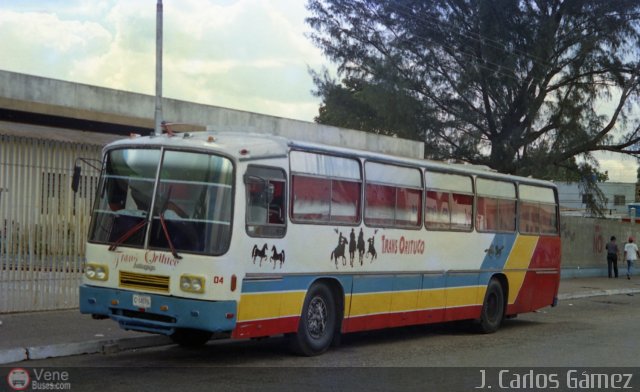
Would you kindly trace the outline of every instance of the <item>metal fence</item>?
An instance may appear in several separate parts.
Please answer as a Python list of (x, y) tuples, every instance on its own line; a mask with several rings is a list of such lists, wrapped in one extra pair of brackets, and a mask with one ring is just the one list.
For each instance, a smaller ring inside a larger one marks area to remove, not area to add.
[(0, 136), (0, 313), (71, 308), (78, 306), (78, 289), (85, 253), (85, 239), (90, 219), (89, 213), (98, 180), (98, 171), (83, 164), (79, 193), (71, 191), (71, 181), (75, 159), (79, 157), (99, 159), (101, 147), (96, 145), (52, 141), (13, 136)]

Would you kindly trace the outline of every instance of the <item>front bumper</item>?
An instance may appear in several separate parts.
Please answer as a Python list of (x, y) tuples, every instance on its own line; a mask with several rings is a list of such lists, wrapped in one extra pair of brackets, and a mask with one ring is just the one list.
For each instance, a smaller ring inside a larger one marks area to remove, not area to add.
[[(109, 317), (118, 322), (122, 329), (170, 335), (178, 328), (186, 328), (214, 332), (230, 332), (235, 328), (237, 313), (237, 301), (208, 301), (145, 293), (138, 293), (126, 290), (80, 285), (80, 313), (89, 314)], [(133, 294), (142, 294), (151, 298), (151, 304), (149, 308), (143, 309), (133, 306)], [(160, 310), (165, 306), (168, 310)]]

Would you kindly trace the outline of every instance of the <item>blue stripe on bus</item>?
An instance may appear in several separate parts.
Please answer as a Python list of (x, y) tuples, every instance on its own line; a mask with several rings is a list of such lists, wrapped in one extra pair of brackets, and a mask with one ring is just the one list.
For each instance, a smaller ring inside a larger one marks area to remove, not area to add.
[(280, 278), (270, 279), (266, 278), (263, 280), (249, 280), (245, 279), (243, 282), (242, 293), (258, 293), (263, 292), (284, 291), (305, 290), (308, 288), (312, 281), (316, 279), (316, 276), (304, 275), (306, 276), (284, 276)]
[[(338, 279), (347, 293), (351, 287), (351, 294), (358, 294), (427, 289), (435, 289), (477, 286), (482, 272), (478, 272), (442, 274), (421, 274), (381, 275), (340, 275), (336, 276), (326, 275), (283, 276), (279, 278), (268, 280), (247, 280), (243, 281), (242, 293), (261, 293), (287, 291), (300, 291), (307, 290), (314, 280), (325, 278)], [(485, 281), (479, 284), (486, 284)]]
[(257, 279), (255, 280), (248, 279), (243, 280), (242, 293), (257, 293), (266, 292), (289, 291), (300, 291), (307, 290), (314, 280), (328, 277), (340, 281), (343, 287), (349, 288), (354, 277), (350, 275), (341, 275), (337, 276), (325, 275), (295, 275), (293, 276), (284, 276), (272, 279), (266, 278), (262, 280)]
[(485, 254), (483, 262), (480, 269), (483, 270), (503, 270), (509, 255), (515, 242), (516, 237), (515, 232), (511, 234), (496, 234), (489, 248), (485, 249)]

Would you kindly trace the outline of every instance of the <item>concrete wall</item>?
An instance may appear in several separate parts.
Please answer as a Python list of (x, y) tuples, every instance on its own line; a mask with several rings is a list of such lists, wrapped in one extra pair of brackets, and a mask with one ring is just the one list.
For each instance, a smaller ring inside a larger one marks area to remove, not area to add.
[[(153, 96), (63, 81), (4, 71), (0, 71), (0, 108), (126, 125), (153, 128), (154, 124), (155, 100)], [(190, 124), (198, 130), (236, 131), (274, 134), (340, 146), (345, 146), (413, 158), (424, 158), (424, 144), (420, 142), (373, 134), (296, 120), (164, 98), (163, 103), (164, 119), (169, 122)]]
[[(616, 236), (620, 249), (631, 235), (636, 240), (640, 239), (640, 223), (623, 222), (619, 220), (597, 219), (578, 217), (561, 217), (562, 250), (562, 278), (593, 276), (607, 276), (607, 269), (605, 245), (611, 236)], [(627, 267), (620, 254), (618, 265), (620, 271)]]

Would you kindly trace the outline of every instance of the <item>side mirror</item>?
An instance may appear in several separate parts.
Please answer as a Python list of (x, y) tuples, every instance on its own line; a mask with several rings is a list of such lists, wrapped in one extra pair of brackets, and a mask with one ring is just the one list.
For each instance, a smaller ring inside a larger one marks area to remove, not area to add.
[(80, 179), (81, 173), (81, 167), (77, 165), (76, 165), (73, 170), (73, 175), (72, 180), (71, 187), (74, 193), (77, 193), (79, 188)]

